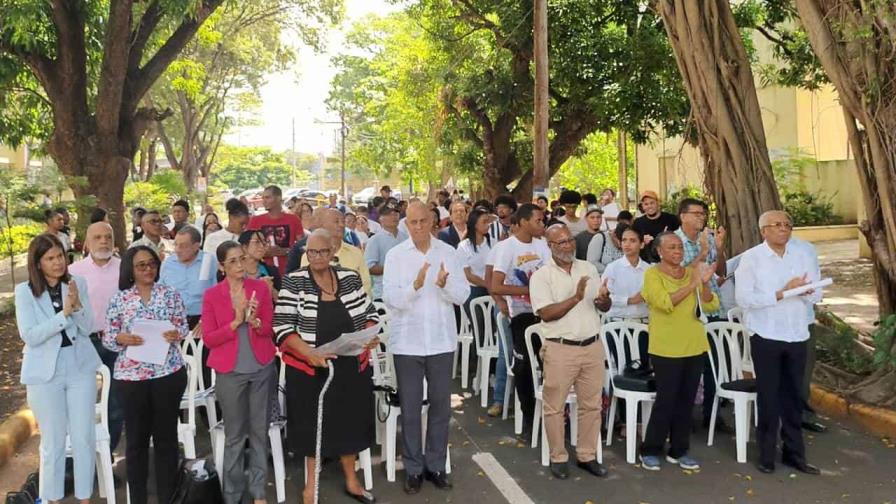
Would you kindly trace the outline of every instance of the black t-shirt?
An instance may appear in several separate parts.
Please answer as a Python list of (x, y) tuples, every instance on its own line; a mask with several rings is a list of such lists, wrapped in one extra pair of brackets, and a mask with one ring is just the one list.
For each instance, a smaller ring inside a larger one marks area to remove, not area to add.
[[(680, 227), (680, 223), (678, 219), (675, 215), (665, 212), (661, 212), (657, 218), (653, 219), (643, 215), (634, 220), (632, 227), (646, 236), (649, 235), (654, 238), (664, 231), (675, 231)], [(652, 263), (659, 263), (659, 256), (655, 248), (655, 242), (652, 242), (642, 250), (641, 255), (642, 260)]]

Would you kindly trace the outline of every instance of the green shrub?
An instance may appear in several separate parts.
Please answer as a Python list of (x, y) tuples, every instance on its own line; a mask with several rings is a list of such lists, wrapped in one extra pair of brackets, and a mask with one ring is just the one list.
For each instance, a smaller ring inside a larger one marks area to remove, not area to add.
[(799, 191), (787, 192), (782, 195), (784, 209), (791, 216), (794, 226), (815, 226), (841, 224), (843, 219), (834, 213), (831, 197), (824, 196), (806, 191)]
[(10, 257), (9, 240), (12, 239), (12, 254), (15, 255), (25, 253), (33, 237), (41, 233), (45, 230), (45, 226), (37, 223), (27, 223), (29, 224), (14, 225), (8, 229), (4, 228), (0, 230), (0, 258), (8, 259)]

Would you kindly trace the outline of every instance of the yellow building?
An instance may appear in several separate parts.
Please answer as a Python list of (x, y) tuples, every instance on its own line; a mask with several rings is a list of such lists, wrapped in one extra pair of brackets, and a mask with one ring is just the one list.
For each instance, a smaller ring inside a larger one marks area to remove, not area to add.
[[(756, 84), (769, 153), (772, 161), (798, 151), (816, 160), (815, 166), (803, 171), (801, 179), (808, 191), (822, 194), (831, 198), (835, 212), (847, 223), (855, 223), (860, 216), (861, 194), (840, 106), (834, 89), (829, 86), (817, 91), (771, 86), (763, 87), (757, 78)], [(684, 143), (680, 137), (664, 137), (660, 134), (647, 144), (636, 146), (637, 183), (639, 191), (654, 189), (663, 197), (686, 185), (703, 186), (702, 163), (697, 148)], [(753, 37), (761, 61), (772, 61), (768, 43), (760, 36)]]

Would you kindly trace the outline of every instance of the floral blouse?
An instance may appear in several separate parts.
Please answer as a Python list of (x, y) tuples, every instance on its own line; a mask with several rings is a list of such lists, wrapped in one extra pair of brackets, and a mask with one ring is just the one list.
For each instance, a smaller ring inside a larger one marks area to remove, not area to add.
[(108, 349), (119, 353), (115, 363), (113, 377), (118, 380), (129, 381), (138, 381), (162, 377), (174, 373), (184, 366), (184, 362), (179, 345), (175, 343), (171, 343), (165, 363), (159, 365), (131, 360), (124, 354), (125, 347), (117, 343), (116, 338), (122, 332), (129, 333), (132, 322), (137, 319), (162, 320), (170, 321), (180, 334), (180, 340), (188, 336), (187, 316), (185, 306), (180, 295), (173, 288), (157, 282), (153, 287), (149, 303), (145, 305), (136, 287), (117, 292), (111, 299), (106, 315), (106, 328), (103, 338), (103, 345)]

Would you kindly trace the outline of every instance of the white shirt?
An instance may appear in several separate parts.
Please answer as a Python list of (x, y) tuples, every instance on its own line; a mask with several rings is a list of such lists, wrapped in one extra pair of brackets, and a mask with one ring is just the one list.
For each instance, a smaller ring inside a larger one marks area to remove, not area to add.
[[(532, 274), (551, 259), (551, 253), (545, 240), (540, 238), (534, 238), (528, 243), (521, 242), (516, 236), (512, 236), (501, 242), (495, 253), (493, 270), (505, 274), (504, 285), (528, 287)], [(533, 312), (529, 295), (516, 296), (510, 296), (509, 311), (512, 318), (520, 314)]]
[(492, 249), (490, 240), (485, 240), (473, 250), (473, 246), (469, 239), (465, 239), (458, 245), (457, 254), (463, 268), (470, 268), (473, 274), (485, 280), (485, 272), (488, 258)]
[(604, 218), (601, 226), (601, 230), (615, 230), (617, 224), (617, 220), (609, 221), (607, 219), (607, 217), (611, 217), (616, 218), (621, 211), (619, 206), (615, 201), (606, 205), (602, 206), (603, 216)]
[(644, 278), (644, 273), (650, 265), (639, 258), (637, 265), (633, 266), (625, 256), (608, 264), (601, 279), (606, 279), (612, 305), (606, 316), (614, 318), (647, 318), (649, 314), (647, 304), (643, 302), (638, 304), (630, 305), (628, 299), (642, 291)]
[(744, 309), (744, 317), (743, 324), (752, 332), (766, 339), (788, 342), (802, 342), (809, 338), (808, 325), (806, 320), (807, 306), (814, 304), (821, 295), (820, 290), (809, 296), (798, 296), (776, 300), (776, 291), (783, 289), (790, 279), (807, 274), (809, 282), (818, 281), (817, 273), (807, 255), (797, 247), (786, 246), (784, 256), (779, 256), (764, 242), (743, 253), (738, 267), (735, 273), (735, 294), (738, 305)]
[(587, 229), (587, 222), (585, 218), (581, 216), (579, 216), (577, 221), (573, 222), (569, 220), (568, 216), (564, 215), (565, 216), (558, 217), (558, 220), (564, 223), (571, 232), (574, 237)]
[[(792, 236), (788, 243), (788, 246), (793, 246), (807, 255), (807, 259), (812, 266), (812, 273), (809, 275), (816, 280), (821, 280), (821, 275), (820, 266), (817, 252), (815, 246), (811, 243), (793, 236)], [(807, 306), (807, 325), (812, 324), (815, 320), (814, 303)], [(821, 297), (819, 296), (816, 302), (821, 302)]]
[(371, 219), (368, 219), (368, 228), (371, 234), (375, 234), (380, 232), (383, 228), (381, 224)]
[(205, 241), (202, 250), (211, 254), (216, 254), (218, 246), (227, 241), (232, 241), (237, 242), (239, 238), (239, 235), (231, 232), (225, 228), (220, 230), (212, 232), (205, 237)]
[[(395, 246), (386, 254), (383, 278), (383, 299), (390, 313), (389, 330), (389, 346), (392, 353), (398, 355), (427, 356), (454, 352), (457, 345), (457, 333), (454, 306), (463, 304), (470, 295), (470, 290), (454, 248), (438, 239), (432, 238), (429, 249), (425, 255), (416, 248), (412, 239), (408, 239)], [(423, 287), (415, 291), (413, 283), (425, 261), (430, 264)], [(442, 264), (448, 272), (445, 288), (436, 287), (435, 282)]]

